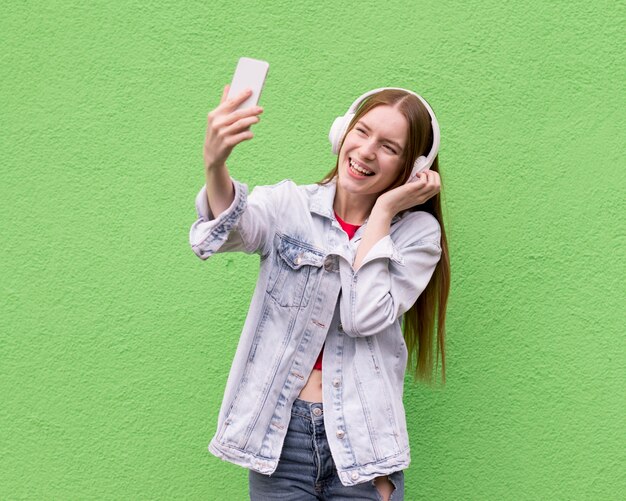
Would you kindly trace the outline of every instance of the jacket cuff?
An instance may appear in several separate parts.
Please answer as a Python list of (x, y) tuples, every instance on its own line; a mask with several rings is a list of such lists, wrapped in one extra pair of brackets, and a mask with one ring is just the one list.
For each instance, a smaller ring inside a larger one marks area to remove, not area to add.
[(191, 247), (198, 256), (205, 259), (217, 251), (227, 240), (231, 231), (236, 228), (241, 217), (247, 206), (248, 188), (245, 184), (230, 178), (234, 188), (234, 199), (229, 207), (215, 218), (209, 207), (205, 184), (196, 197), (195, 203), (198, 219), (192, 226), (190, 233)]

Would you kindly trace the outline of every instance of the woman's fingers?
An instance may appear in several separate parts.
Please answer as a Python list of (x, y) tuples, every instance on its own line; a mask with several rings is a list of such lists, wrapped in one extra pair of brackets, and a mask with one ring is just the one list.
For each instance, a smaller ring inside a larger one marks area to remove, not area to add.
[[(249, 128), (253, 124), (258, 123), (260, 120), (256, 111), (252, 116), (249, 112), (237, 114), (234, 113), (220, 120), (214, 120), (213, 127), (217, 135), (223, 137), (227, 137), (233, 134)], [(235, 119), (238, 117), (242, 117), (243, 118)]]
[(234, 147), (241, 142), (252, 138), (253, 134), (249, 129), (252, 124), (259, 122), (259, 115), (264, 109), (254, 106), (240, 110), (236, 108), (250, 96), (252, 89), (248, 89), (229, 99), (228, 94), (230, 86), (226, 85), (223, 90), (220, 104), (208, 114), (207, 127), (204, 144), (204, 153), (205, 167), (209, 168), (216, 165), (223, 165)]
[(254, 135), (250, 130), (245, 130), (239, 134), (229, 137), (226, 141), (228, 145), (233, 147), (238, 144), (246, 140), (252, 139)]
[(224, 116), (220, 120), (220, 124), (223, 126), (229, 126), (242, 119), (250, 117), (255, 117), (263, 112), (263, 108), (257, 106), (235, 111)]
[[(219, 113), (230, 112), (234, 110), (250, 96), (252, 92), (251, 89), (245, 89), (245, 90), (234, 96), (228, 99), (223, 95), (223, 100), (220, 104), (214, 111)], [(225, 95), (228, 96), (228, 90), (225, 90)]]
[(435, 193), (439, 192), (440, 190), (440, 178), (439, 174), (435, 171), (428, 170), (428, 180), (427, 185), (435, 191)]
[(243, 130), (247, 130), (252, 124), (259, 122), (259, 117), (255, 116), (244, 118), (237, 121), (231, 125), (225, 128), (223, 131), (224, 136), (229, 136), (235, 133), (239, 132)]
[(245, 90), (233, 98), (227, 99), (227, 96), (229, 91), (229, 87), (230, 86), (226, 85), (223, 92), (221, 100), (219, 105), (211, 111), (208, 115), (209, 122), (215, 119), (231, 112), (236, 109), (238, 105), (245, 101), (249, 96), (251, 91)]
[(409, 199), (403, 204), (403, 208), (408, 208), (412, 206), (422, 204), (435, 195), (440, 191), (439, 176), (435, 171), (426, 170), (417, 174), (415, 180), (405, 185)]
[(429, 170), (427, 170), (418, 174), (416, 183), (418, 184), (419, 188), (416, 187), (418, 190), (424, 187), (429, 191), (436, 190), (434, 191), (439, 191), (440, 187), (440, 178), (437, 172)]
[(422, 174), (422, 178), (423, 184), (420, 190), (424, 197), (424, 199), (422, 203), (431, 198), (435, 195), (440, 192), (440, 179), (438, 173), (434, 171), (427, 170)]
[(428, 179), (428, 178), (425, 172), (420, 172), (415, 175), (415, 180), (410, 183), (406, 183), (411, 186), (412, 190), (415, 192), (421, 192), (423, 188), (427, 185)]
[[(231, 125), (243, 118), (260, 115), (263, 111), (263, 108), (256, 106), (249, 107), (242, 109), (236, 109), (236, 106), (245, 100), (246, 95), (245, 93), (232, 100), (222, 101), (220, 105), (209, 113), (207, 122), (217, 129)], [(222, 97), (223, 100), (225, 96), (228, 92), (226, 87), (225, 93)], [(234, 105), (235, 107), (234, 111), (229, 111)], [(241, 97), (244, 99), (239, 99)]]

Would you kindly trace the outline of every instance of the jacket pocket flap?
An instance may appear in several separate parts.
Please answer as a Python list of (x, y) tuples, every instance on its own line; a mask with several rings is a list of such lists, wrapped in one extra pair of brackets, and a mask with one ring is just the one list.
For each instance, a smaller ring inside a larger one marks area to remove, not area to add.
[(288, 237), (282, 236), (278, 249), (278, 253), (285, 262), (293, 269), (298, 269), (305, 265), (320, 267), (323, 263), (324, 258), (324, 254), (316, 251)]

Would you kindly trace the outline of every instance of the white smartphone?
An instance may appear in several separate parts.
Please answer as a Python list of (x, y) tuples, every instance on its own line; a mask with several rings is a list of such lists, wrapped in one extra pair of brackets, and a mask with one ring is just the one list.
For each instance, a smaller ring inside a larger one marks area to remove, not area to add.
[(269, 67), (269, 62), (243, 57), (239, 59), (230, 87), (227, 98), (235, 97), (247, 88), (251, 88), (252, 92), (251, 96), (239, 105), (237, 109), (243, 109), (255, 106), (257, 105), (262, 91)]

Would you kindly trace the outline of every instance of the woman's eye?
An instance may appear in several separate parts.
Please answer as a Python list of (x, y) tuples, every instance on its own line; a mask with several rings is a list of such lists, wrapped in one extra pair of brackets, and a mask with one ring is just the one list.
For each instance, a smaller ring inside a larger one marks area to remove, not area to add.
[(356, 128), (357, 131), (362, 133), (366, 133), (365, 132), (364, 130), (360, 128)]
[(396, 153), (394, 149), (387, 145), (384, 146), (387, 148), (388, 148), (388, 150), (395, 154)]

